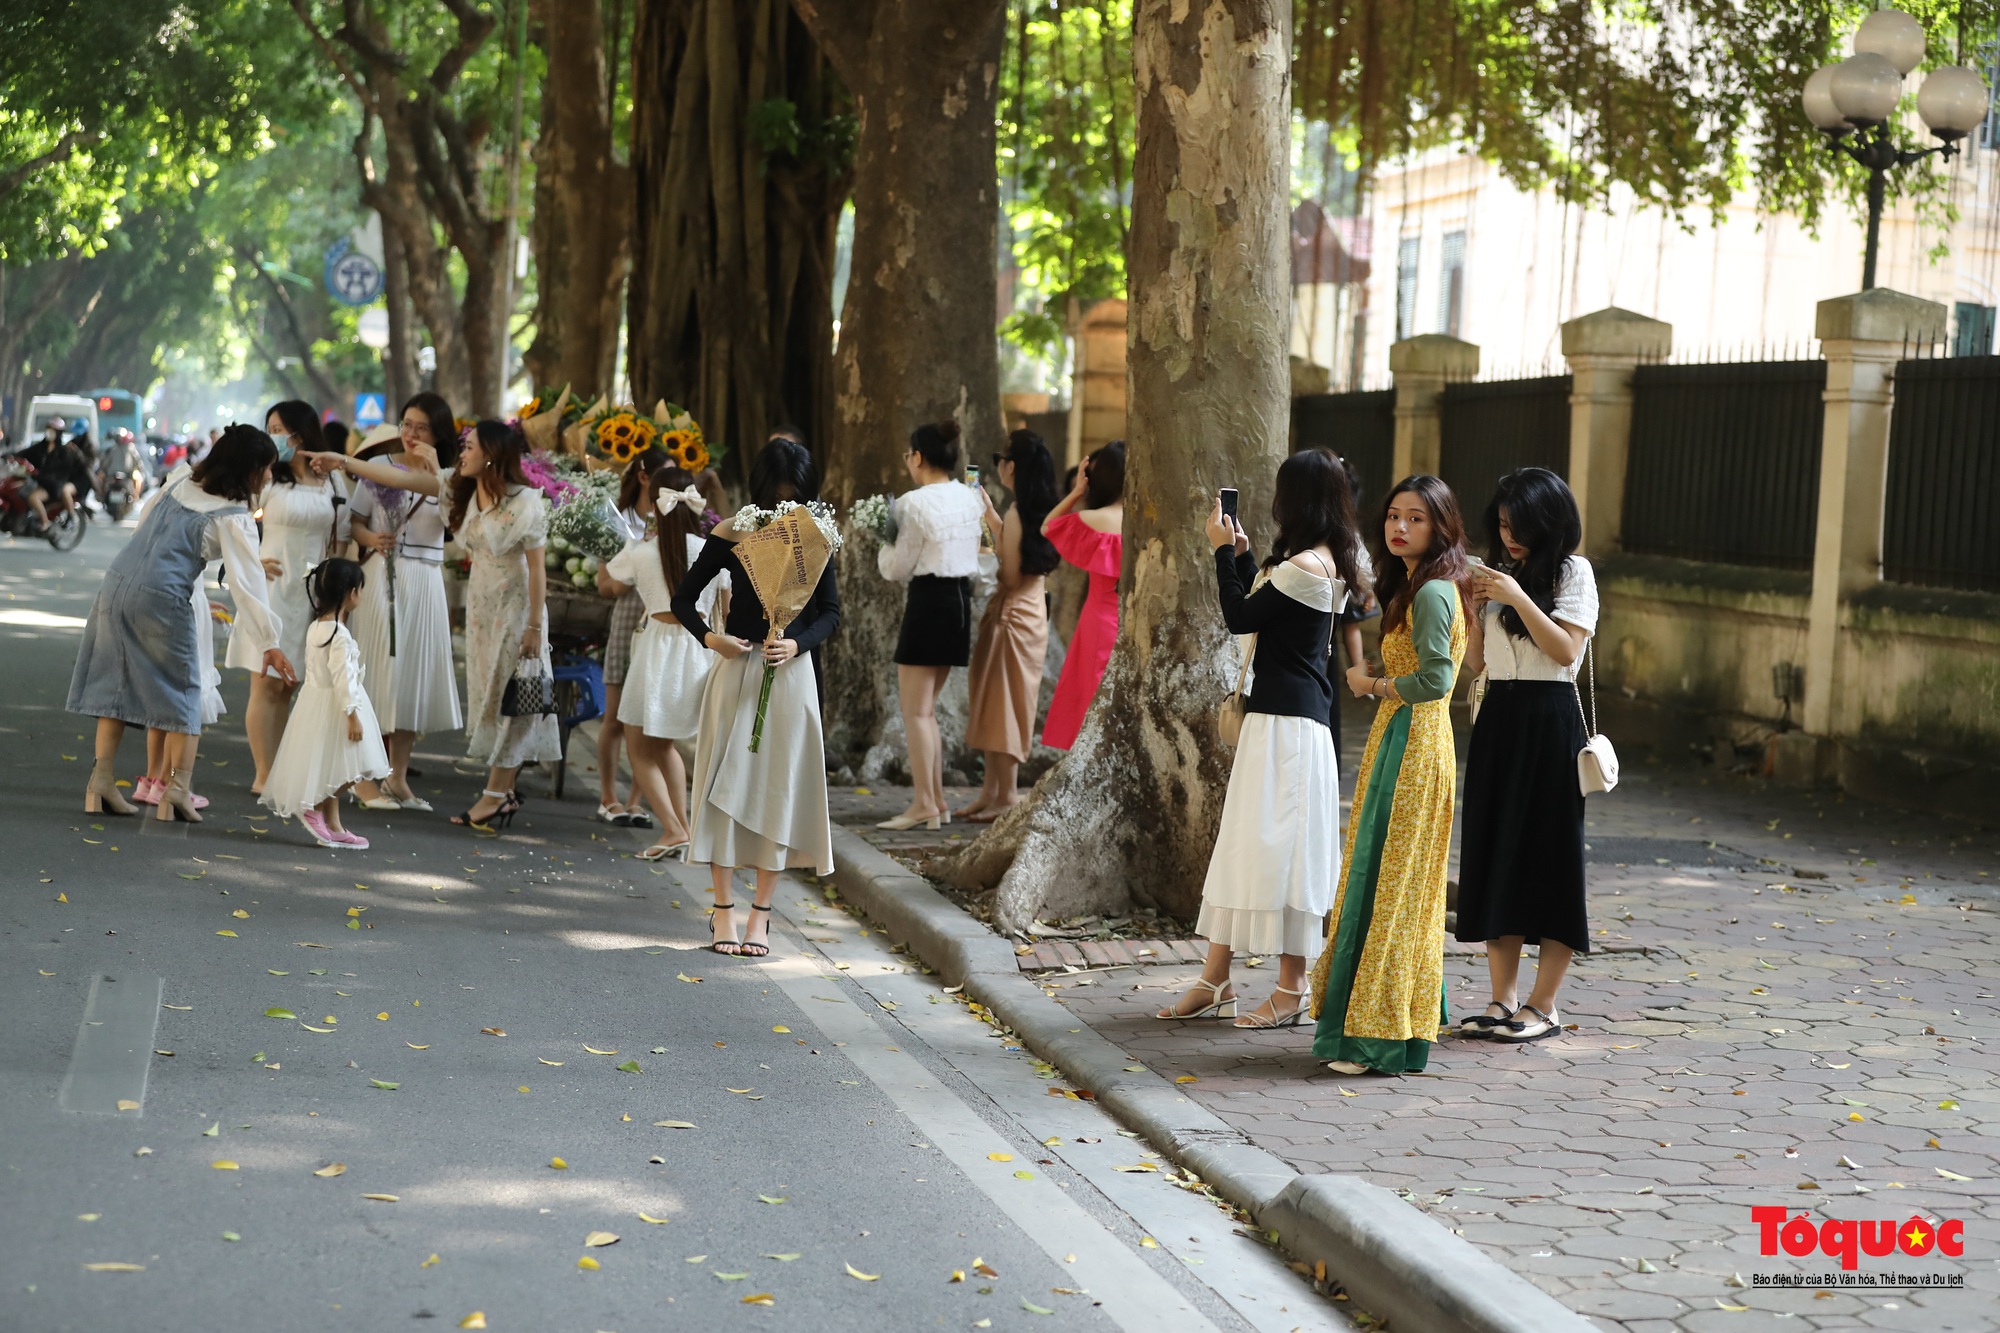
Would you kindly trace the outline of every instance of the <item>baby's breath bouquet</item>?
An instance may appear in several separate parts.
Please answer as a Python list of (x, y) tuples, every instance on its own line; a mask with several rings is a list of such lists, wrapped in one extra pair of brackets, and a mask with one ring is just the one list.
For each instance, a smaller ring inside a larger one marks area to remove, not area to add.
[(850, 521), (857, 530), (872, 532), (879, 541), (886, 544), (894, 542), (897, 532), (897, 524), (894, 512), (893, 496), (878, 494), (857, 501), (850, 510)]
[(555, 505), (549, 519), (550, 544), (558, 550), (567, 550), (601, 561), (616, 557), (626, 544), (626, 534), (616, 512), (616, 494), (620, 479), (615, 472), (603, 471), (575, 476), (572, 493)]
[[(772, 511), (746, 504), (730, 522), (737, 539), (736, 554), (767, 618), (767, 644), (779, 641), (810, 599), (829, 559), (843, 544), (834, 507), (821, 501), (782, 501)], [(769, 698), (775, 677), (775, 666), (766, 662), (749, 749), (754, 753), (760, 748)]]

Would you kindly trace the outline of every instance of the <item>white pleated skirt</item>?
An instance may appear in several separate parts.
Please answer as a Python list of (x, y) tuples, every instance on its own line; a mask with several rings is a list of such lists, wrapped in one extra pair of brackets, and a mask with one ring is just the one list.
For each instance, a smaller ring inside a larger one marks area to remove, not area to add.
[(368, 708), (360, 711), (363, 735), (359, 742), (347, 740), (347, 715), (339, 709), (332, 689), (307, 683), (298, 694), (259, 801), (283, 818), (293, 818), (360, 779), (381, 780), (391, 772), (380, 730)]
[(718, 656), (699, 642), (679, 622), (664, 622), (648, 617), (632, 637), (629, 662), (620, 697), (618, 720), (628, 726), (638, 727), (647, 737), (692, 741), (700, 734), (705, 682)]
[[(390, 575), (384, 559), (375, 555), (363, 565), (365, 579), (359, 600), (346, 622), (360, 654), (365, 691), (374, 710), (379, 728), (385, 732), (396, 729), (395, 659), (392, 652)], [(400, 562), (396, 570), (397, 582), (406, 576), (412, 562)]]
[(201, 689), (200, 721), (204, 728), (214, 725), (227, 711), (220, 688), (222, 678), (215, 664), (215, 623), (210, 603), (205, 592), (206, 569), (196, 579), (191, 597), (196, 623), (196, 660)]
[(777, 871), (800, 866), (825, 876), (833, 871), (822, 727), (814, 665), (803, 655), (777, 668), (767, 708), (766, 723), (758, 753), (749, 750), (764, 672), (762, 658), (754, 652), (715, 662), (704, 687), (692, 787), (691, 862)]
[(1314, 959), (1324, 946), (1325, 914), (1331, 910), (1338, 886), (1341, 853), (1337, 762), (1328, 726), (1308, 718), (1247, 713), (1231, 772), (1220, 828), (1205, 880), (1196, 934), (1237, 951), (1263, 955), (1290, 954)]
[(449, 614), (441, 566), (406, 557), (398, 562), (395, 593), (397, 653), (394, 680), (393, 730), (428, 733), (456, 731), (464, 725), (456, 683)]

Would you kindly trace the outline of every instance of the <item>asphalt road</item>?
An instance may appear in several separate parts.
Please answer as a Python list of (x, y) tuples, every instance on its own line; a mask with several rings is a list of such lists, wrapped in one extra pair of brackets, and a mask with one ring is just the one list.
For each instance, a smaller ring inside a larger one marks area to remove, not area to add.
[[(126, 532), (98, 529), (75, 554), (0, 538), (0, 1013), (0, 1330), (339, 1330), (429, 1327), (628, 1333), (643, 1329), (962, 1329), (1281, 1330), (1344, 1327), (1346, 1323), (1211, 1203), (1126, 1167), (1156, 1160), (1093, 1106), (1051, 1097), (1031, 1062), (806, 881), (787, 881), (771, 958), (756, 963), (705, 953), (706, 875), (631, 859), (648, 835), (589, 823), (582, 780), (561, 804), (530, 774), (526, 814), (499, 840), (459, 834), (437, 816), (353, 814), (371, 850), (329, 852), (253, 805), (240, 722), (244, 677), (225, 682), (231, 713), (205, 738), (195, 787), (215, 802), (199, 828), (80, 814), (91, 726), (61, 708), (77, 640), (100, 574)], [(431, 736), (420, 747), (421, 789), (443, 813), (471, 799), (479, 775), (453, 769), (459, 738)], [(119, 766), (130, 777), (144, 766), (136, 733)]]

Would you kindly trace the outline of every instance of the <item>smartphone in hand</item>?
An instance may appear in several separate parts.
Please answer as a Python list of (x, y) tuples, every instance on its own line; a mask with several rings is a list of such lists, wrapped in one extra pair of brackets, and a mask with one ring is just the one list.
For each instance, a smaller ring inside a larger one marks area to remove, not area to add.
[(980, 485), (980, 467), (976, 464), (968, 463), (966, 467), (966, 484), (976, 490)]
[(1235, 488), (1220, 488), (1219, 495), (1222, 515), (1226, 519), (1233, 521), (1237, 519), (1238, 511), (1239, 491)]

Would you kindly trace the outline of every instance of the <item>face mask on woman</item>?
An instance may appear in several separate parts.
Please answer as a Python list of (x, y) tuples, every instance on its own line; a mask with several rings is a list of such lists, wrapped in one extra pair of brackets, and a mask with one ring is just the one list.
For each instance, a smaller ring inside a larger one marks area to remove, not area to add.
[(289, 434), (281, 432), (273, 435), (272, 439), (277, 451), (277, 458), (280, 463), (289, 462), (295, 455), (295, 448), (291, 442), (292, 438)]

